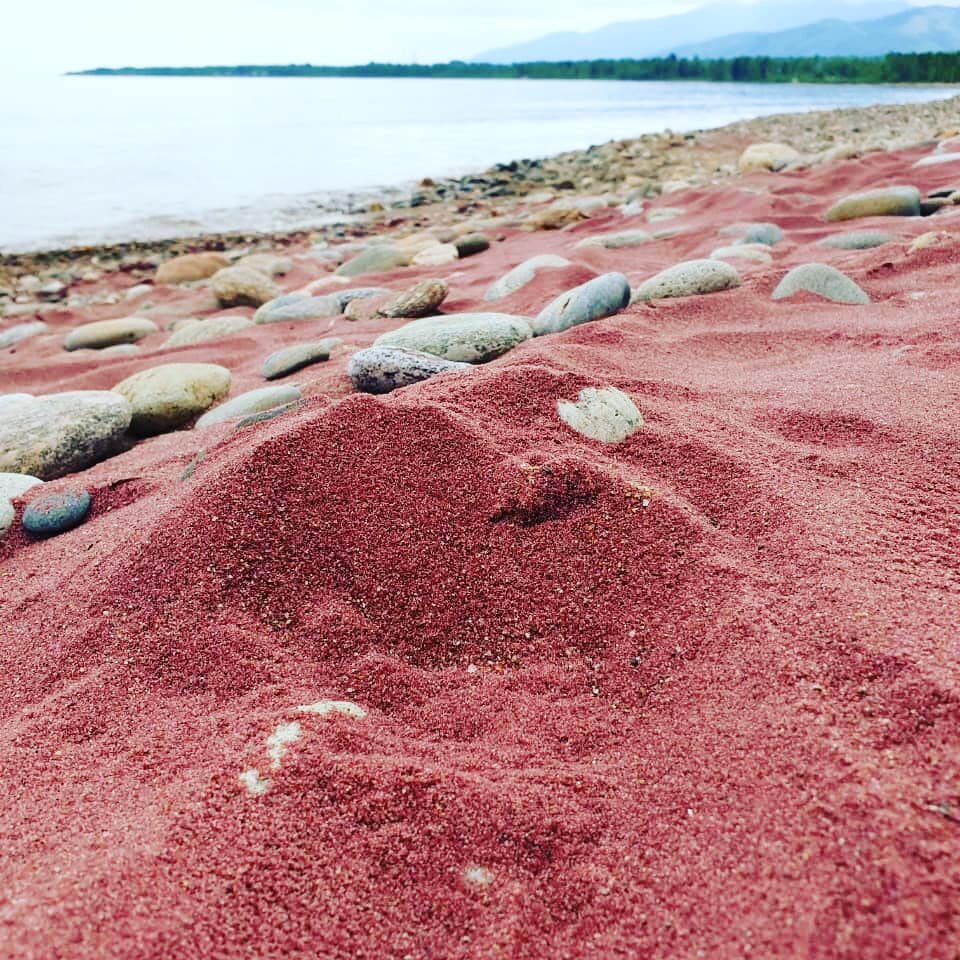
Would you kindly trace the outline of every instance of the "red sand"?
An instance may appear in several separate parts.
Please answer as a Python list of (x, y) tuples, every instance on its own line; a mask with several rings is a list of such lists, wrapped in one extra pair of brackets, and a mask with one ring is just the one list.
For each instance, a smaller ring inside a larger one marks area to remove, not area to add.
[[(903, 243), (855, 253), (812, 246), (831, 231), (880, 227), (905, 238), (960, 225), (960, 208), (922, 219), (825, 224), (821, 213), (835, 197), (870, 186), (911, 181), (925, 190), (950, 181), (943, 166), (912, 171), (913, 151), (669, 196), (661, 205), (687, 207), (677, 238), (630, 251), (570, 253), (583, 235), (645, 224), (607, 213), (559, 234), (512, 234), (488, 253), (442, 269), (405, 270), (380, 278), (399, 290), (425, 275), (449, 276), (455, 309), (475, 307), (486, 284), (534, 252), (560, 252), (635, 280), (725, 243), (715, 230), (735, 220), (772, 219), (788, 232), (772, 266), (743, 265), (744, 287), (721, 295), (630, 307), (622, 315), (528, 343), (471, 377), (439, 379), (380, 399), (349, 395), (346, 357), (396, 321), (334, 322), (348, 344), (328, 363), (291, 375), (311, 399), (298, 411), (237, 433), (226, 427), (161, 436), (61, 483), (84, 481), (95, 495), (90, 521), (42, 544), (13, 531), (0, 546), (0, 767), (6, 796), (0, 814), (0, 956), (23, 958), (744, 958), (955, 958), (960, 950), (960, 582), (958, 572), (960, 469), (960, 242), (910, 255)], [(260, 385), (259, 361), (279, 345), (328, 332), (325, 322), (265, 326), (223, 342), (163, 352), (154, 335), (137, 358), (63, 353), (62, 332), (0, 353), (4, 390), (106, 389), (135, 370), (174, 359), (217, 360), (235, 371), (234, 392)], [(554, 404), (585, 386), (611, 384), (634, 396), (647, 425), (619, 447), (584, 440), (559, 423)], [(810, 260), (832, 262), (860, 282), (876, 303), (859, 309), (806, 298), (773, 304), (768, 295), (787, 267)], [(544, 274), (497, 308), (533, 312), (585, 272), (582, 267)], [(301, 735), (272, 770), (265, 741), (279, 726), (297, 720)], [(353, 701), (366, 717), (298, 714), (295, 707), (325, 699)], [(167, 317), (190, 314), (202, 294), (156, 290)], [(124, 306), (62, 314), (63, 326), (130, 310)], [(271, 783), (252, 796), (237, 778), (250, 767)], [(301, 265), (283, 284), (291, 289), (316, 276)], [(201, 447), (206, 453), (189, 480), (179, 476)]]

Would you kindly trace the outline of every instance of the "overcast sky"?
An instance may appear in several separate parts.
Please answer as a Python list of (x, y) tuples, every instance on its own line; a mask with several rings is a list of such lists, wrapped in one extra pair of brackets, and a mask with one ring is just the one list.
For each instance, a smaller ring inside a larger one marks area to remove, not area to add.
[[(309, 63), (346, 64), (380, 60), (430, 62), (470, 57), (482, 50), (529, 39), (557, 30), (590, 30), (614, 21), (678, 13), (703, 5), (704, 0), (525, 0), (481, 0), (477, 4), (446, 0), (162, 0), (158, 3), (133, 3), (127, 0), (12, 0), (3, 15), (4, 47), (1, 70), (46, 73), (100, 66), (196, 65), (242, 63)], [(938, 0), (955, 6), (960, 0)], [(769, 4), (782, 0), (752, 0)]]

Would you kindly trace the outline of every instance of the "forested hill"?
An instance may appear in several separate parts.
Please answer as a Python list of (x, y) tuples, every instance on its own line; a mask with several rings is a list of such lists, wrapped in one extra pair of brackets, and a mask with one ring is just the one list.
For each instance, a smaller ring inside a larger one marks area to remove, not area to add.
[(891, 54), (877, 58), (829, 57), (782, 58), (770, 57), (738, 57), (730, 59), (686, 59), (673, 56), (659, 58), (521, 63), (511, 65), (457, 62), (428, 65), (374, 63), (343, 67), (317, 66), (308, 64), (215, 66), (195, 67), (100, 68), (76, 72), (72, 75), (103, 76), (277, 77), (346, 77), (538, 79), (593, 79), (634, 81), (685, 80), (781, 83), (792, 82), (831, 83), (960, 83), (960, 52), (951, 53)]

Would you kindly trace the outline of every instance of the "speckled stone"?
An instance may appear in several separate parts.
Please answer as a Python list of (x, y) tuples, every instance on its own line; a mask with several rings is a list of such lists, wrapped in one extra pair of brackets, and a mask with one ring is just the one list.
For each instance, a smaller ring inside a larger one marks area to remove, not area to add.
[(772, 300), (782, 300), (802, 291), (811, 293), (837, 303), (854, 304), (866, 304), (870, 302), (869, 296), (852, 280), (831, 266), (817, 263), (799, 265), (789, 271), (777, 286), (772, 295)]
[(334, 337), (312, 342), (291, 345), (268, 355), (263, 362), (261, 369), (262, 376), (267, 380), (274, 380), (316, 363), (328, 360), (331, 352), (342, 340)]
[(919, 190), (913, 186), (894, 186), (870, 190), (848, 196), (830, 207), (826, 214), (827, 221), (841, 221), (872, 216), (919, 216), (921, 200)]
[(202, 429), (227, 420), (251, 415), (295, 402), (301, 399), (302, 393), (295, 384), (258, 388), (239, 395), (208, 411), (197, 421), (195, 428)]
[(619, 312), (629, 304), (631, 293), (629, 283), (625, 276), (615, 272), (602, 275), (562, 294), (553, 301), (532, 321), (531, 326), (535, 336), (561, 332), (573, 326), (610, 316)]
[(73, 329), (64, 339), (64, 348), (68, 351), (83, 349), (100, 349), (119, 344), (127, 344), (137, 341), (159, 329), (155, 323), (143, 317), (127, 317), (118, 319), (90, 322)]
[(663, 271), (646, 281), (636, 290), (633, 299), (639, 301), (707, 294), (727, 290), (740, 286), (741, 281), (738, 273), (733, 267), (721, 260), (694, 260), (680, 263)]
[(40, 495), (31, 501), (25, 508), (22, 519), (22, 524), (25, 531), (34, 537), (49, 537), (69, 530), (81, 524), (86, 518), (91, 506), (92, 500), (88, 491), (81, 488), (73, 488)]
[(524, 318), (498, 313), (477, 313), (473, 314), (459, 314), (415, 320), (393, 331), (383, 334), (375, 341), (374, 346), (396, 347), (430, 354), (449, 360), (473, 363), (485, 362), (503, 354), (533, 335), (529, 321)]
[(73, 391), (39, 397), (0, 411), (0, 471), (23, 473), (47, 480), (83, 469), (117, 451), (131, 420), (133, 410), (124, 398), (110, 391)]
[(398, 348), (375, 346), (358, 352), (351, 357), (347, 366), (347, 373), (357, 391), (375, 394), (386, 394), (396, 389), (414, 384), (448, 372), (468, 372), (475, 369), (471, 364), (445, 360), (431, 354)]

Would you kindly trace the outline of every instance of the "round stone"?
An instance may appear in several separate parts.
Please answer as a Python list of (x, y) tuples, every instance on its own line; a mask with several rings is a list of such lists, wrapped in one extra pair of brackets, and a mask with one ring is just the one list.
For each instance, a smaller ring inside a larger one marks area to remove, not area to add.
[(743, 152), (738, 161), (738, 171), (744, 174), (760, 171), (767, 171), (776, 172), (800, 160), (802, 156), (792, 147), (783, 143), (769, 142), (751, 144)]
[(270, 253), (255, 253), (244, 256), (236, 262), (235, 266), (252, 268), (270, 277), (284, 275), (292, 269), (293, 263), (291, 258)]
[(272, 380), (285, 376), (313, 364), (328, 360), (332, 350), (341, 342), (339, 338), (328, 338), (317, 341), (292, 345), (272, 353), (263, 360), (261, 374), (265, 379)]
[(529, 321), (521, 317), (492, 313), (478, 313), (426, 318), (413, 321), (395, 330), (381, 335), (375, 342), (375, 346), (396, 347), (430, 354), (449, 360), (476, 363), (485, 362), (503, 354), (533, 335)]
[(484, 300), (489, 301), (500, 299), (513, 293), (532, 281), (539, 271), (545, 269), (555, 269), (570, 266), (570, 261), (560, 256), (549, 254), (543, 254), (531, 258), (515, 267), (493, 284), (484, 295)]
[(553, 301), (532, 321), (531, 326), (535, 336), (560, 332), (574, 326), (616, 314), (629, 305), (631, 293), (627, 278), (619, 273), (608, 273), (595, 278), (562, 294)]
[(236, 334), (253, 327), (253, 321), (243, 316), (236, 315), (232, 316), (213, 317), (191, 324), (179, 326), (167, 340), (164, 346), (170, 348), (185, 346), (209, 342), (222, 339)]
[(581, 249), (595, 247), (600, 247), (606, 249), (618, 249), (638, 247), (652, 240), (653, 236), (649, 232), (637, 229), (597, 235), (585, 238), (575, 245), (575, 249)]
[(38, 478), (23, 474), (9, 473), (0, 473), (0, 536), (2, 536), (11, 525), (15, 517), (15, 511), (11, 501), (19, 497), (34, 486), (41, 485), (43, 481)]
[(17, 324), (0, 332), (0, 349), (9, 347), (31, 337), (44, 333), (48, 330), (48, 325), (41, 321), (32, 321)]
[(577, 402), (559, 400), (557, 404), (558, 415), (563, 422), (581, 435), (606, 443), (620, 443), (643, 425), (643, 419), (632, 399), (616, 387), (601, 388), (586, 388), (580, 391)]
[(646, 301), (656, 299), (708, 294), (738, 287), (741, 282), (739, 275), (733, 267), (723, 261), (717, 260), (694, 260), (680, 263), (661, 272), (643, 283), (634, 294), (633, 301)]
[(772, 299), (782, 300), (802, 291), (811, 293), (837, 303), (854, 304), (868, 304), (870, 300), (868, 295), (852, 280), (831, 266), (817, 263), (811, 263), (798, 266), (789, 271), (773, 292)]
[(6, 410), (0, 409), (0, 470), (28, 474), (47, 480), (83, 469), (117, 451), (130, 424), (133, 411), (126, 399), (111, 391), (75, 391), (39, 397)]
[(783, 231), (776, 224), (764, 222), (752, 222), (746, 223), (733, 224), (719, 230), (719, 234), (736, 237), (736, 244), (762, 244), (768, 246), (772, 246), (780, 242), (784, 239)]
[(442, 244), (438, 243), (427, 247), (415, 254), (412, 258), (411, 263), (416, 266), (442, 266), (456, 261), (459, 257), (457, 247), (453, 244)]
[(117, 384), (112, 390), (128, 401), (132, 410), (131, 431), (141, 436), (155, 435), (177, 429), (204, 412), (229, 392), (231, 381), (230, 371), (219, 365), (204, 363), (172, 363), (158, 366), (136, 373)]
[(280, 296), (282, 291), (268, 276), (260, 271), (248, 266), (231, 266), (216, 272), (211, 281), (211, 290), (221, 305), (226, 307), (247, 305), (257, 307)]
[(336, 275), (347, 277), (357, 276), (368, 273), (381, 273), (405, 266), (409, 264), (411, 255), (407, 251), (385, 244), (379, 244), (370, 247), (355, 257), (347, 261), (336, 270)]
[(386, 394), (396, 389), (414, 384), (448, 372), (467, 372), (476, 369), (471, 364), (445, 360), (431, 354), (398, 348), (374, 346), (358, 352), (351, 357), (347, 365), (347, 374), (358, 391), (375, 394)]
[(378, 311), (381, 316), (393, 318), (420, 318), (434, 314), (446, 298), (449, 291), (447, 283), (442, 280), (432, 279), (424, 279), (411, 288), (397, 295), (381, 306)]
[(857, 250), (874, 248), (894, 241), (894, 237), (890, 234), (879, 231), (851, 231), (846, 233), (836, 234), (825, 237), (818, 241), (818, 245), (828, 248), (846, 250)]
[(156, 284), (167, 284), (171, 285), (204, 280), (214, 275), (221, 269), (228, 266), (229, 262), (225, 256), (216, 252), (200, 252), (175, 257), (164, 263), (157, 269), (154, 280)]
[(718, 260), (740, 259), (765, 264), (772, 263), (772, 257), (765, 245), (757, 245), (735, 244), (737, 245), (719, 247), (712, 251), (710, 258)]
[(458, 254), (461, 259), (481, 253), (490, 248), (490, 242), (488, 238), (481, 234), (468, 234), (454, 241)]
[(41, 495), (31, 501), (25, 508), (22, 519), (23, 528), (28, 533), (37, 537), (49, 537), (74, 528), (84, 521), (90, 509), (92, 500), (89, 492), (81, 488), (74, 488)]
[(873, 216), (919, 216), (921, 212), (921, 200), (919, 190), (913, 186), (894, 186), (870, 190), (851, 195), (834, 204), (826, 213), (826, 220), (831, 221), (840, 221)]
[(283, 322), (297, 322), (328, 318), (342, 314), (341, 302), (336, 294), (326, 296), (312, 297), (296, 293), (292, 293), (272, 300), (258, 308), (252, 321), (257, 324), (265, 324)]
[(148, 335), (159, 331), (157, 325), (148, 319), (140, 317), (128, 317), (110, 320), (97, 321), (81, 325), (70, 332), (65, 338), (64, 347), (67, 351), (82, 349), (100, 349), (119, 344), (127, 344), (135, 342)]
[(195, 428), (204, 428), (230, 419), (246, 417), (301, 400), (302, 394), (296, 385), (283, 385), (258, 388), (239, 395), (208, 411), (196, 423)]

